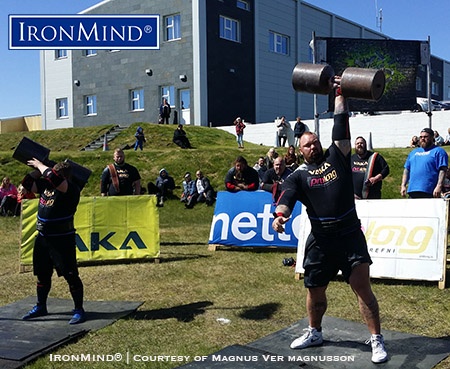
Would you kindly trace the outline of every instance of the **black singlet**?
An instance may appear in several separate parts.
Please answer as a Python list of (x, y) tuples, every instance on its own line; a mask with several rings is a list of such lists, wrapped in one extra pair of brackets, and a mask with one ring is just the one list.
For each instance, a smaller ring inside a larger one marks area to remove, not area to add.
[(350, 163), (350, 153), (345, 157), (337, 146), (333, 143), (325, 153), (323, 162), (319, 164), (303, 164), (291, 175), (287, 178), (283, 184), (283, 191), (278, 201), (278, 205), (286, 205), (292, 210), (296, 201), (300, 201), (305, 207), (311, 221), (326, 222), (351, 218), (355, 219), (356, 215), (352, 175)]

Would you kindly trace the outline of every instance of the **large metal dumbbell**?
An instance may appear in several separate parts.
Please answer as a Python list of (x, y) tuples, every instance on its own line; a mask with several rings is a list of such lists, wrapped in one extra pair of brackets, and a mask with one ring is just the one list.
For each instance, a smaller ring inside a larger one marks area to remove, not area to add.
[[(385, 86), (385, 76), (382, 70), (349, 67), (345, 69), (342, 74), (340, 83), (342, 96), (349, 98), (368, 100), (378, 100), (382, 97)], [(333, 89), (333, 81), (335, 74), (333, 68), (326, 64), (318, 64), (300, 63), (295, 66), (292, 77), (292, 85), (296, 91), (328, 95)]]

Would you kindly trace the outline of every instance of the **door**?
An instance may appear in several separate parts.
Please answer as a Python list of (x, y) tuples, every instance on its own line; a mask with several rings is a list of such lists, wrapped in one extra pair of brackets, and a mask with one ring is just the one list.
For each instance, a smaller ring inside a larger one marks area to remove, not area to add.
[(190, 119), (190, 89), (183, 89), (179, 91), (180, 107), (180, 123), (184, 125), (189, 125), (191, 124)]

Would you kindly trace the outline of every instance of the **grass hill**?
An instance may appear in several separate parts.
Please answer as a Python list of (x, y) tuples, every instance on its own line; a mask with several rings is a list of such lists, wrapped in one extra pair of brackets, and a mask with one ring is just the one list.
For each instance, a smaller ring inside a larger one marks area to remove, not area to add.
[[(132, 146), (134, 142), (134, 134), (138, 125), (143, 126), (147, 141), (143, 151), (125, 150), (126, 161), (136, 166), (140, 170), (143, 186), (149, 181), (155, 181), (160, 169), (165, 167), (174, 178), (177, 184), (181, 185), (184, 173), (188, 171), (194, 172), (199, 168), (208, 176), (216, 189), (220, 190), (224, 189), (223, 178), (237, 155), (243, 155), (252, 166), (257, 160), (258, 156), (265, 155), (269, 147), (246, 143), (244, 151), (239, 150), (235, 141), (235, 136), (221, 130), (206, 127), (190, 126), (185, 127), (188, 136), (195, 149), (184, 151), (171, 142), (175, 125), (134, 124), (119, 134), (109, 145), (110, 151), (79, 151), (87, 144), (106, 132), (111, 126), (103, 126), (42, 131), (8, 133), (0, 135), (0, 147), (1, 177), (8, 175), (16, 185), (27, 172), (29, 168), (13, 159), (11, 154), (24, 135), (51, 150), (50, 159), (57, 161), (68, 158), (92, 170), (92, 175), (82, 194), (86, 196), (94, 196), (99, 194), (99, 181), (102, 170), (112, 159), (112, 150), (116, 147)], [(391, 167), (391, 174), (383, 183), (383, 198), (400, 198), (399, 191), (404, 162), (410, 150), (406, 149), (380, 149), (379, 151), (385, 158)], [(286, 149), (279, 148), (279, 152), (284, 154)]]

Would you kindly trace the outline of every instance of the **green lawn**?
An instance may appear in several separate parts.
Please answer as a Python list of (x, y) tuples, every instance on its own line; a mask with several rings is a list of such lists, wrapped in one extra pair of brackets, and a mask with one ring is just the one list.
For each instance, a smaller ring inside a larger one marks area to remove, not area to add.
[[(98, 331), (89, 333), (76, 342), (60, 348), (52, 353), (61, 355), (129, 353), (133, 355), (171, 355), (192, 357), (210, 354), (232, 344), (246, 344), (283, 328), (306, 316), (304, 302), (306, 293), (301, 282), (294, 279), (294, 268), (282, 266), (283, 257), (296, 257), (295, 250), (220, 248), (216, 251), (209, 251), (207, 244), (213, 209), (202, 204), (188, 211), (176, 200), (170, 200), (160, 209), (161, 263), (143, 262), (82, 266), (80, 270), (87, 300), (113, 300), (144, 301), (137, 314)], [(144, 184), (155, 179), (160, 168), (165, 167), (180, 186), (184, 172), (200, 169), (209, 177), (217, 190), (224, 190), (223, 179), (235, 156), (242, 154), (253, 164), (269, 148), (246, 143), (244, 152), (237, 149), (234, 136), (219, 130), (202, 127), (186, 127), (187, 133), (196, 149), (182, 150), (170, 143), (174, 126), (139, 124), (144, 127), (148, 142), (143, 152), (126, 151), (126, 160), (139, 168)], [(439, 290), (436, 283), (383, 280), (373, 280), (373, 288), (379, 300), (383, 329), (449, 339), (450, 335), (450, 294), (448, 290)], [(99, 182), (102, 169), (111, 161), (112, 151), (80, 152), (80, 148), (106, 130), (104, 127), (33, 132), (25, 135), (52, 149), (50, 158), (56, 161), (68, 158), (91, 169), (93, 173), (82, 195), (95, 196), (99, 194)], [(3, 287), (0, 291), (0, 303), (4, 305), (35, 294), (35, 280), (32, 273), (19, 273), (19, 218), (1, 218), (0, 234), (3, 241), (0, 250), (0, 274)], [(354, 295), (345, 283), (339, 280), (331, 283), (328, 291), (329, 303), (327, 315), (357, 322), (361, 321)], [(9, 175), (16, 185), (29, 169), (10, 157), (22, 134), (0, 134), (1, 176)], [(402, 167), (409, 149), (384, 149), (379, 151), (390, 164), (391, 174), (383, 184), (383, 198), (399, 198)], [(80, 363), (51, 362), (47, 354), (28, 366), (33, 369), (81, 368)], [(65, 281), (54, 277), (51, 297), (70, 298)], [(110, 147), (133, 144), (135, 125), (122, 133)], [(179, 366), (180, 362), (136, 363), (131, 368), (173, 368)], [(90, 367), (99, 369), (124, 368), (123, 363), (89, 362)], [(231, 320), (230, 324), (220, 325), (216, 319), (223, 317)], [(436, 368), (450, 368), (450, 357)]]

